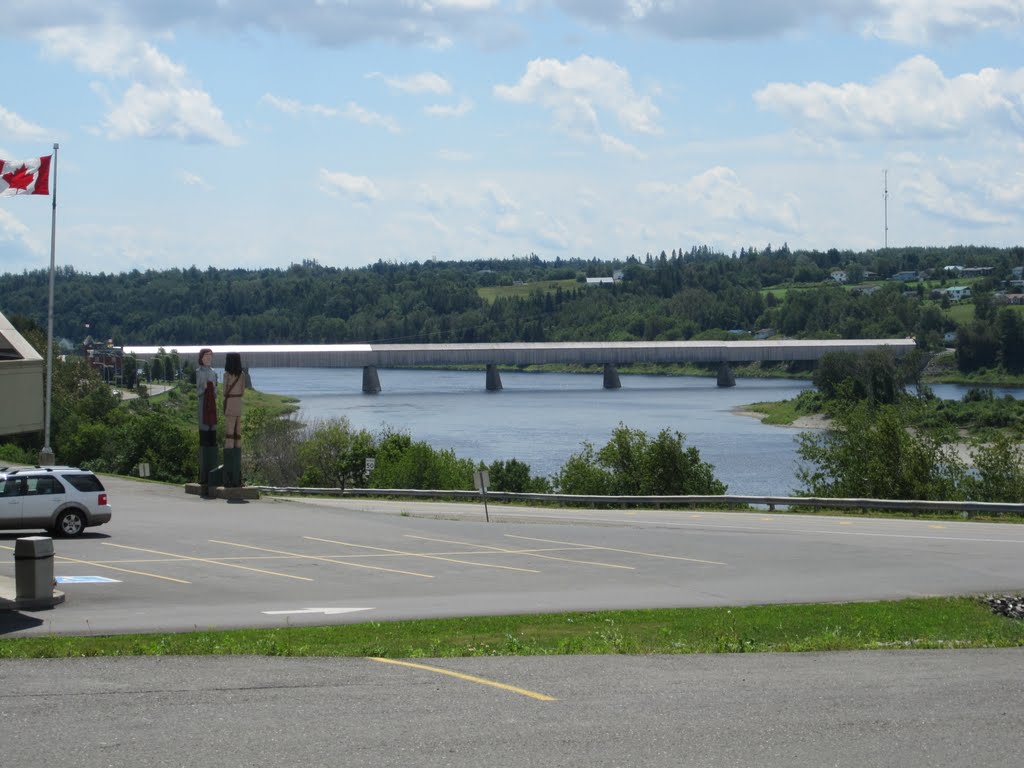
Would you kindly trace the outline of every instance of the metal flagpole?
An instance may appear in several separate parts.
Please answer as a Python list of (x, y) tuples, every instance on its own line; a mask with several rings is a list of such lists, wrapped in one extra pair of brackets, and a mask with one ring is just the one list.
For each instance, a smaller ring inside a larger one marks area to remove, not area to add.
[(52, 404), (53, 347), (55, 261), (55, 231), (57, 200), (57, 182), (56, 177), (57, 153), (60, 145), (54, 142), (50, 173), (52, 184), (52, 209), (48, 317), (47, 350), (47, 364), (45, 402), (45, 418), (44, 445), (40, 454), (40, 465), (54, 465), (54, 453), (50, 445), (50, 435)]

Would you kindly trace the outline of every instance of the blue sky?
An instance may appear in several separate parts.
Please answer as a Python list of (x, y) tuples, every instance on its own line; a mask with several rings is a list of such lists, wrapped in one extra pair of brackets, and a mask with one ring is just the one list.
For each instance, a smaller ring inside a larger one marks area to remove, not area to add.
[[(90, 273), (182, 267), (283, 267), (308, 259), (343, 268), (373, 263), (523, 256), (612, 259), (704, 245), (729, 253), (744, 246), (868, 250), (885, 245), (883, 179), (887, 170), (889, 246), (1014, 245), (1024, 243), (1024, 0), (287, 0), (4, 0), (5, 65), (0, 76), (0, 159), (16, 160), (50, 153), (57, 141), (57, 262)], [(50, 207), (45, 197), (0, 198), (0, 273), (49, 267)]]

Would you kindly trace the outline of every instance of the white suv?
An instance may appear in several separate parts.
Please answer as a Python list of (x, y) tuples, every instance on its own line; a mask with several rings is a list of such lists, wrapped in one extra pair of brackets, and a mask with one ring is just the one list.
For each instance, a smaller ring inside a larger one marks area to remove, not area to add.
[(58, 536), (73, 537), (80, 535), (86, 527), (108, 523), (112, 517), (108, 496), (100, 480), (90, 471), (64, 466), (0, 468), (0, 529), (24, 529), (43, 528)]

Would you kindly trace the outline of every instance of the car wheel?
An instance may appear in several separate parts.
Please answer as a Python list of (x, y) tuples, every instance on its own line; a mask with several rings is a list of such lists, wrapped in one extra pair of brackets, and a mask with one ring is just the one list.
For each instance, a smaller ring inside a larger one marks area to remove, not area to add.
[(55, 533), (64, 537), (75, 537), (80, 535), (84, 531), (86, 521), (83, 513), (78, 509), (64, 511), (58, 518)]

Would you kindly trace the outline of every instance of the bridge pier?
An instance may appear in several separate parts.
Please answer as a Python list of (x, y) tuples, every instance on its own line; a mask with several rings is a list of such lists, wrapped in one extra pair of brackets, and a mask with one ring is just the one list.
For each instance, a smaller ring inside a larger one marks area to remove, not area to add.
[(378, 394), (381, 390), (381, 386), (379, 380), (377, 369), (375, 366), (363, 366), (362, 389), (363, 393), (372, 394)]
[(723, 362), (720, 364), (717, 376), (717, 386), (723, 388), (734, 387), (736, 383), (735, 378), (727, 362)]
[(604, 364), (603, 379), (603, 389), (617, 389), (622, 388), (616, 366), (614, 364), (606, 363)]
[(486, 369), (486, 391), (499, 391), (503, 389), (499, 371), (496, 364), (487, 364)]

